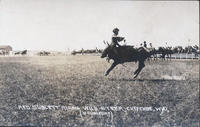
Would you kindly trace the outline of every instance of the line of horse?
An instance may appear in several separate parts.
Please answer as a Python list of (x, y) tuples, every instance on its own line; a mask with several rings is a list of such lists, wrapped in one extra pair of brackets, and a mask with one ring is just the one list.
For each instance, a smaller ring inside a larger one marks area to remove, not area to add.
[[(195, 54), (195, 58), (196, 57), (200, 54), (199, 49), (200, 48), (196, 45), (194, 46), (188, 46), (184, 48), (182, 46), (170, 47), (158, 47), (157, 49), (155, 48), (147, 48), (147, 49), (152, 51), (152, 54), (150, 58), (148, 58), (148, 61), (151, 57), (153, 60), (157, 60), (159, 58), (163, 59), (164, 61), (167, 57), (167, 60), (172, 58), (172, 54), (180, 54), (184, 53), (189, 54)], [(95, 48), (97, 49), (91, 49), (83, 50), (85, 49), (77, 50), (78, 51), (74, 50), (71, 52), (71, 56), (72, 55), (82, 54), (80, 55), (88, 54), (100, 54), (104, 51), (101, 49)]]
[[(153, 60), (157, 60), (159, 58), (163, 59), (164, 61), (167, 57), (167, 59), (171, 59), (172, 54), (179, 54), (183, 53), (190, 54), (195, 54), (195, 57), (199, 56), (200, 52), (199, 53), (199, 48), (196, 44), (195, 46), (188, 46), (184, 48), (182, 46), (178, 46), (171, 48), (173, 47), (160, 47), (156, 49), (157, 48), (147, 48), (147, 49), (152, 51), (153, 53), (149, 59), (148, 57), (148, 60), (153, 59)], [(80, 54), (82, 55), (87, 54), (101, 54), (103, 51), (103, 49), (97, 49), (99, 48), (92, 49), (88, 49), (84, 50), (83, 48), (80, 50), (73, 50), (71, 53), (71, 55), (75, 55)], [(40, 51), (36, 53), (36, 55), (43, 56), (56, 55), (56, 53), (54, 53), (47, 51)], [(28, 55), (28, 50), (23, 50), (21, 51), (16, 51), (11, 53), (14, 55), (20, 55), (25, 56), (23, 55)], [(9, 55), (9, 53), (4, 51), (0, 50), (0, 55), (5, 55), (3, 56)], [(104, 43), (106, 44), (105, 41)], [(62, 53), (65, 54), (67, 53)]]
[(172, 56), (172, 54), (194, 54), (195, 56), (196, 57), (200, 55), (199, 47), (196, 45), (194, 46), (188, 46), (184, 48), (182, 46), (178, 46), (171, 48), (173, 47), (160, 47), (156, 50), (154, 47), (153, 50), (155, 51), (153, 55), (152, 54), (153, 58), (154, 58), (158, 56), (157, 54), (160, 54), (160, 58), (164, 59), (167, 58), (171, 58)]
[(1, 50), (0, 51), (0, 55), (8, 55), (9, 53), (5, 51)]
[(37, 53), (37, 55), (42, 56), (48, 56), (52, 53), (51, 52), (45, 51), (41, 51)]
[(88, 54), (96, 54), (101, 53), (104, 51), (101, 49), (97, 49), (99, 48), (93, 49), (88, 49), (84, 50), (83, 48), (80, 50), (76, 50), (78, 51), (74, 50), (71, 52), (71, 56), (72, 55), (82, 54), (80, 55)]
[[(19, 51), (13, 52), (13, 55), (27, 55), (27, 50), (21, 50), (23, 51)], [(6, 56), (11, 54), (10, 53), (2, 50), (0, 50), (0, 55)]]
[[(1, 51), (0, 50), (0, 55), (7, 56), (13, 54), (11, 55), (15, 55), (20, 56), (18, 55), (23, 56), (28, 55), (28, 50), (23, 50), (21, 51), (13, 51), (12, 53)], [(48, 56), (52, 53), (51, 52), (45, 51), (40, 51), (36, 53), (36, 55), (43, 56)]]
[(27, 54), (27, 50), (22, 50), (24, 51), (18, 51), (13, 54), (15, 55), (26, 55)]

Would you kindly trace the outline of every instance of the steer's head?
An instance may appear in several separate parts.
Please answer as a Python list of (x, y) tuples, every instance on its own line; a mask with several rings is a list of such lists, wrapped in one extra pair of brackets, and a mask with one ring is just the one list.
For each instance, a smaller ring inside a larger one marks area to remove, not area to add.
[[(102, 58), (108, 57), (106, 56), (108, 55), (110, 48), (110, 46), (107, 41), (107, 46), (103, 51), (101, 57)], [(105, 44), (106, 44), (105, 40), (104, 43)]]
[(103, 58), (107, 57), (108, 53), (109, 47), (108, 47), (104, 49), (102, 53), (101, 58)]

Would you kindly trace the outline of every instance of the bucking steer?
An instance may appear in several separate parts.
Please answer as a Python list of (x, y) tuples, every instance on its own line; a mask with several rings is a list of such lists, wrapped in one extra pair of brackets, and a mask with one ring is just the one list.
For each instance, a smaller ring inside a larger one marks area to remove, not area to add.
[[(112, 59), (114, 61), (109, 69), (106, 71), (105, 76), (107, 76), (113, 68), (119, 64), (122, 64), (126, 62), (138, 62), (138, 67), (136, 71), (134, 73), (134, 79), (138, 76), (141, 71), (145, 66), (144, 61), (153, 54), (153, 52), (146, 49), (147, 48), (141, 47), (137, 49), (136, 49), (131, 46), (125, 46), (115, 47), (115, 49), (112, 49), (112, 48), (109, 44), (108, 46), (102, 53), (101, 58), (102, 58), (108, 57), (108, 59)], [(117, 51), (117, 53), (114, 51), (115, 50)]]

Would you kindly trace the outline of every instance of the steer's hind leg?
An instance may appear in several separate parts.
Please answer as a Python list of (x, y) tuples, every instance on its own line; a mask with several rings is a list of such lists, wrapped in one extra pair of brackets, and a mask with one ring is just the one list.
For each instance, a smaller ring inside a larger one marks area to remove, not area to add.
[(108, 70), (106, 71), (105, 76), (107, 76), (110, 72), (113, 68), (114, 70), (114, 67), (119, 63), (114, 62)]
[(134, 76), (134, 80), (136, 78), (144, 67), (145, 65), (144, 66), (144, 61), (140, 62), (139, 60), (139, 66), (137, 70), (135, 71)]
[(139, 66), (134, 73), (135, 76), (138, 72), (139, 70)]
[(138, 67), (134, 73), (135, 76), (137, 74), (139, 70), (141, 65), (140, 66), (141, 62), (139, 62), (138, 65)]

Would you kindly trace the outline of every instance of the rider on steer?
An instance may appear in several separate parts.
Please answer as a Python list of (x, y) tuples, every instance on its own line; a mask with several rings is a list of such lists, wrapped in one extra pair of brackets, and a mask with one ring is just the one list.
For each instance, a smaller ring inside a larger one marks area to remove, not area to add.
[(147, 45), (145, 40), (144, 43), (144, 47), (147, 48)]
[(111, 47), (116, 55), (118, 55), (118, 53), (115, 47), (118, 47), (116, 46), (120, 47), (121, 45), (120, 46), (118, 42), (123, 41), (123, 39), (125, 43), (125, 38), (123, 37), (118, 36), (119, 30), (118, 28), (114, 28), (113, 31), (114, 35), (112, 37), (111, 43)]
[(147, 47), (147, 44), (145, 40), (144, 43), (143, 47), (147, 52), (151, 52), (150, 51)]

